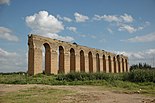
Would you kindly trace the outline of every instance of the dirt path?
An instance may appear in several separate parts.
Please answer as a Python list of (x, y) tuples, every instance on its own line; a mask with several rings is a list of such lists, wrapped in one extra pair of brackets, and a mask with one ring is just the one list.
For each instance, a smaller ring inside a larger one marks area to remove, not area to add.
[(58, 86), (40, 85), (33, 84), (31, 85), (12, 85), (0, 84), (0, 95), (2, 95), (6, 93), (7, 92), (12, 92), (20, 90), (27, 89), (31, 87), (36, 87), (34, 86), (43, 87), (49, 87), (55, 89), (61, 89), (65, 90), (76, 91), (76, 93), (72, 94), (68, 94), (63, 97), (63, 100), (58, 103), (155, 103), (155, 98), (151, 97), (147, 97), (139, 94), (128, 94), (120, 92), (114, 91), (116, 92), (109, 90), (105, 90), (105, 87), (103, 90), (103, 87), (99, 86)]

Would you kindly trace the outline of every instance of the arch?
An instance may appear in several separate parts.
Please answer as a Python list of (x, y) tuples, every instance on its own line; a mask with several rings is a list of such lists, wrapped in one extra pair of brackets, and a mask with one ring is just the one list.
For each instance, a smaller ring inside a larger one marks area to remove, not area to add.
[(108, 56), (109, 67), (109, 71), (111, 74), (112, 71), (111, 62), (111, 58), (112, 57)]
[(106, 58), (104, 54), (103, 57), (103, 71), (106, 72)]
[(121, 72), (120, 68), (121, 70), (120, 59), (118, 54), (117, 56), (118, 68), (118, 70), (119, 74)]
[(122, 57), (122, 72), (124, 72), (124, 59)]
[(75, 51), (72, 47), (70, 50), (70, 72), (75, 72), (76, 69), (75, 62), (76, 64), (75, 59)]
[(44, 61), (45, 65), (44, 64), (45, 68), (44, 66), (45, 70), (46, 71), (42, 71), (45, 72), (43, 73), (50, 74), (51, 70), (51, 58), (50, 45), (48, 43), (44, 43), (43, 45), (45, 49), (45, 55), (44, 59), (45, 57)]
[(80, 70), (81, 72), (85, 72), (85, 62), (84, 51), (82, 49), (80, 52)]
[(62, 46), (59, 46), (59, 68), (58, 73), (64, 73), (64, 50)]
[(92, 73), (93, 73), (93, 60), (92, 53), (90, 52), (88, 53), (89, 65), (89, 72)]
[(100, 72), (100, 60), (98, 52), (96, 55), (96, 66), (97, 72)]
[(116, 73), (116, 59), (117, 58), (113, 57), (114, 69), (114, 73)]

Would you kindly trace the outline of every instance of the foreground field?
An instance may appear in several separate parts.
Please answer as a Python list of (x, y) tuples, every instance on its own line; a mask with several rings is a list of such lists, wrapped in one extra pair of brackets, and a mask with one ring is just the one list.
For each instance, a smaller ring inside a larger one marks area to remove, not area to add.
[(79, 72), (65, 74), (53, 75), (49, 75), (39, 74), (34, 76), (30, 76), (26, 73), (22, 72), (16, 73), (0, 73), (0, 103), (155, 103), (155, 70), (142, 70), (138, 69), (140, 70), (134, 70), (128, 73), (77, 73)]
[(0, 103), (155, 103), (155, 98), (151, 96), (150, 98), (150, 96), (142, 95), (137, 92), (127, 92), (119, 90), (114, 89), (106, 88), (102, 86), (54, 86), (37, 84), (19, 85), (0, 84)]

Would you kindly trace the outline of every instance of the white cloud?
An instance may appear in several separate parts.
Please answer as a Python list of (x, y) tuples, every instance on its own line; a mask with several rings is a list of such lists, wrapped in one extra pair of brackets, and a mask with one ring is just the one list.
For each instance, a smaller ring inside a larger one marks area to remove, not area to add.
[(12, 53), (6, 51), (1, 48), (0, 49), (0, 57), (3, 57), (1, 58), (0, 58), (1, 61), (2, 59), (2, 58), (13, 57), (17, 56), (17, 53), (14, 52)]
[(74, 40), (75, 39), (69, 36), (66, 36), (64, 37), (57, 34), (46, 34), (47, 37), (49, 37), (60, 40), (70, 42)]
[[(137, 32), (135, 31), (140, 30), (129, 25), (123, 24), (119, 27), (119, 29), (117, 30), (122, 31), (126, 31), (130, 33)], [(141, 28), (140, 27), (140, 29), (141, 29)]]
[(86, 35), (84, 34), (80, 34), (81, 37), (86, 37)]
[(27, 58), (26, 60), (26, 55), (22, 56), (18, 53), (14, 52), (9, 52), (1, 48), (0, 49), (0, 66), (1, 64), (0, 68), (0, 72), (9, 72), (22, 71), (26, 71), (27, 70), (26, 65), (27, 67), (27, 61), (26, 63)]
[[(151, 24), (149, 22), (145, 22), (145, 24), (141, 26), (133, 26), (135, 20), (134, 19), (132, 16), (126, 13), (123, 15), (100, 15), (102, 16), (98, 15), (94, 15), (93, 20), (103, 20), (109, 22), (109, 23), (114, 25), (114, 26), (118, 27), (118, 31), (125, 31), (131, 33), (138, 32), (136, 31), (142, 30), (147, 26)], [(111, 31), (109, 30), (108, 30), (109, 32)]]
[(30, 27), (32, 29), (31, 33), (39, 34), (40, 35), (53, 38), (55, 39), (59, 39), (65, 41), (70, 41), (74, 40), (73, 38), (68, 36), (64, 37), (57, 34), (58, 33), (63, 30), (64, 30), (64, 26), (62, 22), (57, 19), (57, 18), (52, 15), (48, 14), (48, 12), (46, 11), (40, 11), (39, 13), (35, 13), (35, 14), (31, 16), (27, 16), (25, 22), (26, 20), (26, 22), (29, 28)]
[(91, 38), (95, 39), (97, 37), (94, 35), (90, 35)]
[(120, 22), (119, 16), (118, 18), (116, 15), (104, 15), (102, 16), (98, 15), (94, 15), (93, 21), (94, 20), (102, 20), (110, 22)]
[(72, 19), (71, 19), (67, 17), (63, 17), (64, 21), (68, 22), (72, 22)]
[(120, 18), (122, 18), (124, 22), (130, 22), (128, 23), (133, 22), (133, 20), (134, 20), (132, 16), (125, 13), (125, 14), (120, 16)]
[(104, 15), (102, 16), (98, 15), (94, 15), (93, 20), (104, 20), (110, 22), (120, 22), (121, 23), (125, 22), (129, 23), (134, 21), (132, 20), (134, 20), (132, 16), (125, 13), (124, 15)]
[(111, 28), (107, 28), (108, 32), (112, 34), (113, 32)]
[(137, 36), (132, 38), (130, 38), (127, 40), (122, 40), (122, 41), (135, 42), (150, 42), (155, 41), (155, 32), (141, 36)]
[(102, 16), (97, 15), (95, 14), (93, 18), (93, 20), (102, 20)]
[(15, 41), (15, 42), (19, 41), (19, 38), (17, 36), (13, 35), (11, 30), (5, 27), (0, 27), (0, 39), (2, 39), (10, 41)]
[(89, 17), (78, 13), (77, 12), (75, 13), (74, 14), (76, 22), (84, 22), (89, 19)]
[(67, 17), (62, 17), (59, 15), (57, 15), (57, 18), (61, 20), (63, 20), (67, 22), (72, 22), (72, 19)]
[(0, 0), (0, 4), (5, 4), (9, 5), (10, 4), (10, 0)]
[(73, 32), (77, 32), (77, 28), (75, 27), (67, 27), (65, 28)]
[(155, 49), (153, 48), (154, 49), (150, 49), (142, 51), (136, 52), (132, 52), (118, 51), (114, 51), (114, 53), (118, 54), (122, 54), (128, 56), (130, 65), (141, 63), (147, 63), (153, 66), (153, 61), (152, 61), (155, 56)]
[(120, 22), (121, 20), (122, 19), (118, 19), (120, 18), (115, 15), (105, 15), (100, 17), (106, 21), (111, 22)]
[(41, 11), (37, 14), (35, 14), (31, 16), (27, 16), (26, 18), (26, 22), (29, 27), (34, 31), (32, 32), (36, 32), (40, 31), (44, 33), (57, 33), (64, 29), (64, 27), (62, 23), (63, 22), (58, 21), (57, 18), (56, 19), (53, 15), (49, 15), (47, 11)]

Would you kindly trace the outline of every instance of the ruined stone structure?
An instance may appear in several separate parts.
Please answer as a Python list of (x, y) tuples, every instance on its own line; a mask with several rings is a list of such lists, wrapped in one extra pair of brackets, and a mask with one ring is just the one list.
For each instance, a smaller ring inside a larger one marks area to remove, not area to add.
[(45, 37), (40, 36), (36, 35), (29, 35), (28, 40), (29, 51), (28, 52), (28, 73), (29, 75), (33, 75), (44, 72), (42, 70), (42, 59), (43, 61), (42, 48), (44, 45), (45, 49), (45, 73), (50, 74), (66, 73), (73, 72), (86, 72), (90, 73), (97, 72), (104, 72), (108, 73), (110, 72), (112, 73), (127, 72), (129, 71), (128, 64), (128, 59), (127, 57), (122, 55), (118, 55), (102, 50), (91, 48), (84, 46), (77, 45), (76, 43), (70, 43)]

